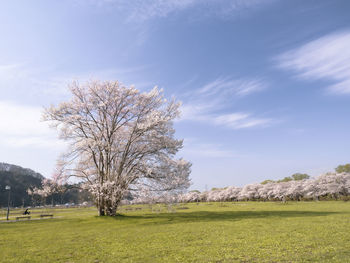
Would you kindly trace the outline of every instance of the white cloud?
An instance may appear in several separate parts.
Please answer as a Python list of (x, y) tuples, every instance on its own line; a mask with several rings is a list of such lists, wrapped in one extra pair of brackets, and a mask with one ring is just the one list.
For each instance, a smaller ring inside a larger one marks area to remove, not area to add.
[(48, 148), (62, 149), (66, 145), (57, 139), (56, 131), (49, 129), (48, 124), (40, 121), (43, 108), (29, 105), (43, 105), (47, 106), (52, 103), (54, 104), (67, 99), (70, 95), (67, 88), (68, 84), (75, 80), (82, 82), (92, 79), (114, 80), (118, 79), (123, 81), (127, 85), (133, 84), (140, 89), (153, 86), (149, 83), (142, 82), (136, 83), (127, 83), (135, 73), (146, 69), (148, 66), (118, 69), (117, 68), (100, 70), (76, 74), (72, 73), (54, 73), (54, 69), (32, 67), (25, 63), (19, 63), (15, 64), (0, 65), (0, 89), (1, 93), (0, 108), (0, 146), (15, 147), (25, 147)]
[(4, 101), (0, 101), (0, 145), (17, 148), (22, 147), (51, 148), (58, 148), (62, 149), (66, 146), (57, 139), (56, 132), (48, 127), (47, 123), (41, 122), (42, 108), (29, 106), (20, 105), (10, 102)]
[[(200, 122), (205, 123), (209, 125), (213, 125), (218, 126), (229, 128), (234, 130), (241, 129), (259, 127), (267, 127), (276, 122), (276, 120), (269, 118), (261, 118), (252, 116), (250, 113), (245, 113), (237, 112), (239, 113), (222, 114), (210, 115), (200, 114), (194, 115), (185, 119), (180, 119), (180, 121), (186, 120), (189, 121)], [(246, 117), (241, 117), (237, 120), (233, 120), (229, 116), (236, 115), (242, 115)]]
[(209, 118), (208, 117), (206, 114), (211, 108), (211, 106), (209, 105), (193, 104), (188, 103), (184, 104), (180, 107), (181, 111), (181, 115), (180, 120), (189, 120), (204, 121)]
[(220, 113), (212, 113), (209, 108), (204, 105), (194, 105), (186, 104), (181, 107), (182, 115), (179, 121), (189, 121), (205, 123), (211, 125), (220, 126), (236, 130), (236, 129), (240, 129), (258, 127), (266, 127), (277, 121), (270, 118), (262, 118), (254, 116), (250, 113), (242, 112)]
[(263, 118), (259, 118), (251, 117), (250, 114), (244, 113), (232, 113), (228, 114), (223, 114), (213, 118), (214, 123), (221, 125), (226, 126), (230, 128), (235, 129), (249, 128), (258, 126), (262, 127), (263, 126), (267, 126), (272, 123), (272, 119)]
[(245, 119), (249, 116), (248, 114), (244, 113), (232, 113), (230, 114), (222, 115), (215, 118), (215, 122), (218, 124), (235, 123), (236, 123)]
[(64, 149), (65, 146), (63, 142), (56, 140), (52, 135), (50, 136), (32, 136), (34, 137), (28, 136), (20, 137), (10, 136), (6, 139), (0, 140), (0, 144), (1, 143), (9, 147), (16, 148), (22, 148), (26, 147), (31, 148), (42, 148), (53, 149), (51, 148), (60, 149)]
[(221, 77), (205, 85), (196, 92), (200, 95), (207, 96), (211, 96), (220, 94), (220, 96), (224, 97), (232, 95), (244, 96), (256, 92), (260, 91), (266, 88), (266, 84), (263, 80), (259, 79), (239, 79), (225, 78)]
[(67, 79), (56, 76), (52, 76), (52, 71), (48, 68), (39, 68), (33, 67), (25, 63), (17, 63), (19, 64), (4, 65), (0, 65), (0, 86), (3, 97), (11, 97), (11, 99), (16, 99), (20, 98), (27, 101), (31, 98), (37, 99), (45, 97), (46, 98), (58, 98), (63, 96), (67, 96)]
[(180, 155), (200, 157), (217, 158), (235, 158), (240, 156), (235, 152), (234, 151), (225, 149), (222, 145), (218, 144), (202, 143), (198, 142), (198, 139), (194, 138), (186, 138), (184, 141), (184, 148), (180, 151)]
[(254, 92), (257, 92), (267, 87), (266, 83), (261, 80), (255, 79), (241, 79), (219, 78), (198, 89), (191, 92), (187, 92), (184, 97), (185, 102), (181, 108), (182, 114), (180, 120), (185, 121), (193, 121), (226, 127), (232, 129), (239, 129), (257, 127), (266, 127), (274, 121), (268, 118), (261, 118), (254, 116), (250, 113), (244, 112), (229, 112), (228, 114), (226, 109), (232, 106), (232, 98), (241, 98)]
[(70, 73), (62, 72), (57, 73), (54, 69), (33, 67), (25, 63), (17, 63), (19, 64), (0, 65), (0, 88), (2, 97), (6, 99), (20, 101), (28, 104), (33, 102), (38, 103), (38, 101), (45, 105), (58, 102), (69, 98), (70, 94), (67, 86), (74, 80), (84, 82), (92, 79), (111, 80), (119, 80), (126, 84), (132, 84), (141, 90), (142, 88), (155, 86), (150, 83), (140, 82), (136, 83), (132, 82), (134, 74), (147, 69), (148, 66), (144, 66), (124, 68), (115, 68), (98, 70), (87, 72)]
[(47, 132), (45, 123), (40, 123), (41, 109), (36, 107), (31, 107), (19, 105), (9, 102), (0, 101), (0, 113), (1, 111), (0, 120), (0, 130), (2, 134), (16, 135), (37, 134), (46, 134)]
[(65, 74), (65, 78), (67, 83), (71, 82), (73, 79), (78, 81), (85, 82), (91, 80), (116, 81), (117, 80), (121, 82), (126, 85), (134, 85), (138, 89), (148, 88), (153, 87), (152, 83), (141, 81), (143, 82), (135, 82), (135, 75), (143, 71), (147, 70), (150, 66), (144, 66), (131, 67), (119, 68), (112, 68), (108, 69), (96, 70), (89, 72), (73, 74), (69, 75)]
[(150, 1), (144, 0), (142, 1), (138, 1), (137, 4), (133, 3), (131, 7), (132, 12), (129, 17), (129, 20), (139, 20), (143, 21), (151, 18), (158, 17), (164, 17), (174, 12), (183, 10), (190, 7), (194, 5), (196, 1), (194, 0), (172, 0), (168, 1), (156, 0)]
[(141, 22), (155, 18), (166, 17), (182, 11), (191, 10), (191, 19), (197, 19), (201, 17), (216, 16), (214, 17), (229, 18), (234, 17), (239, 12), (243, 10), (253, 9), (261, 6), (267, 3), (273, 2), (273, 0), (136, 0), (132, 1), (120, 0), (75, 0), (82, 4), (90, 3), (100, 7), (108, 6), (112, 6), (122, 11), (127, 14), (127, 21)]
[(291, 50), (277, 57), (278, 66), (282, 68), (292, 70), (296, 72), (300, 78), (311, 80), (328, 80), (334, 83), (328, 86), (329, 92), (340, 94), (350, 94), (350, 31), (343, 31), (324, 36), (308, 43), (296, 49)]

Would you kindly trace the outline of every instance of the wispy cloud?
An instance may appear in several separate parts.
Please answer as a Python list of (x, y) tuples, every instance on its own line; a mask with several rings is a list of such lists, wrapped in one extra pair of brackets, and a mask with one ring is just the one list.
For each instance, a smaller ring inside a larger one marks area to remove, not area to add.
[(330, 34), (312, 41), (298, 48), (289, 51), (277, 57), (278, 66), (281, 68), (291, 70), (297, 73), (297, 77), (309, 80), (328, 80), (334, 82), (327, 87), (330, 92), (338, 94), (350, 94), (350, 30)]
[(235, 79), (221, 77), (205, 85), (201, 88), (197, 90), (197, 94), (205, 96), (211, 96), (220, 94), (221, 96), (234, 95), (243, 96), (248, 95), (255, 92), (263, 90), (267, 85), (263, 80), (259, 79)]
[(224, 114), (217, 116), (213, 118), (214, 123), (228, 127), (234, 129), (241, 129), (246, 128), (267, 126), (273, 122), (273, 120), (268, 118), (262, 118), (252, 117), (251, 114), (245, 113), (231, 113), (229, 114)]
[(270, 118), (263, 118), (255, 116), (251, 113), (245, 112), (228, 112), (227, 108), (232, 107), (232, 99), (242, 99), (243, 97), (253, 93), (261, 91), (267, 87), (267, 83), (259, 79), (243, 79), (221, 78), (223, 77), (216, 79), (195, 90), (185, 94), (184, 103), (181, 109), (182, 113), (181, 120), (193, 121), (213, 124), (211, 125), (221, 126), (232, 129), (239, 129), (257, 127), (264, 127), (269, 125), (274, 121)]
[(119, 68), (101, 69), (88, 72), (74, 72), (70, 73), (64, 72), (57, 72), (55, 69), (35, 67), (24, 63), (17, 63), (19, 64), (0, 65), (0, 85), (2, 93), (2, 97), (7, 99), (16, 100), (19, 98), (26, 101), (21, 101), (27, 103), (32, 99), (37, 102), (38, 100), (45, 101), (48, 103), (56, 103), (56, 102), (69, 97), (69, 92), (67, 88), (68, 84), (75, 80), (83, 82), (93, 79), (112, 80), (119, 80), (128, 85), (132, 84), (141, 89), (152, 86), (151, 83), (141, 82), (131, 82), (134, 80), (132, 76), (141, 71), (146, 70), (147, 66), (123, 68)]
[(100, 6), (113, 6), (122, 11), (128, 14), (127, 19), (128, 21), (141, 22), (155, 18), (166, 17), (182, 11), (191, 10), (191, 17), (197, 19), (201, 17), (216, 16), (214, 17), (229, 18), (234, 17), (240, 11), (253, 9), (261, 6), (267, 3), (273, 2), (273, 0), (200, 0), (202, 1), (194, 0), (136, 0), (132, 1), (120, 0), (75, 0), (81, 3), (88, 3)]
[(209, 143), (201, 143), (195, 138), (185, 138), (184, 143), (184, 148), (181, 150), (180, 155), (186, 155), (199, 157), (218, 158), (235, 158), (241, 156), (231, 149), (230, 150), (226, 149), (223, 145), (219, 144)]
[(23, 147), (46, 148), (64, 148), (65, 144), (59, 141), (57, 137), (56, 132), (50, 129), (47, 124), (40, 121), (43, 109), (39, 107), (26, 106), (6, 101), (0, 101), (0, 146), (12, 147), (19, 148)]
[[(25, 63), (19, 63), (15, 64), (0, 65), (0, 87), (1, 91), (0, 110), (0, 146), (13, 147), (19, 148), (23, 147), (46, 148), (61, 148), (63, 144), (57, 138), (57, 132), (48, 128), (48, 124), (40, 121), (43, 107), (51, 103), (57, 103), (68, 98), (70, 94), (67, 88), (68, 84), (75, 80), (82, 82), (93, 79), (114, 80), (121, 80), (127, 85), (133, 84), (140, 89), (151, 86), (151, 83), (139, 82), (131, 82), (132, 77), (135, 73), (144, 70), (148, 66), (142, 67), (127, 68), (119, 69), (115, 68), (98, 70), (91, 72), (76, 73), (56, 72), (54, 69), (33, 67)], [(40, 107), (30, 105), (42, 105)]]
[(56, 97), (61, 97), (67, 95), (66, 85), (67, 86), (66, 79), (57, 76), (53, 76), (48, 68), (43, 68), (33, 67), (25, 63), (16, 63), (18, 64), (0, 65), (0, 85), (3, 98), (9, 97), (13, 99), (21, 98), (29, 101), (31, 97), (37, 99), (41, 97), (51, 98)]

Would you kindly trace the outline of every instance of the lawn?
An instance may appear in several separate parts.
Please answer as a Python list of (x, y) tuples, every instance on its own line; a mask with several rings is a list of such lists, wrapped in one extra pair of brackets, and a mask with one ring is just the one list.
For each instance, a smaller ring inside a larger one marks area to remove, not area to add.
[[(165, 206), (157, 205), (151, 211), (149, 205), (124, 207), (119, 217), (96, 217), (96, 210), (92, 208), (56, 209), (53, 213), (57, 219), (37, 220), (8, 223), (0, 223), (0, 262), (7, 262), (204, 262), (350, 262), (350, 202), (334, 201), (322, 202), (289, 202), (285, 204), (277, 202), (249, 202), (184, 204), (175, 206), (170, 213)], [(33, 211), (33, 218), (38, 218), (41, 211)]]

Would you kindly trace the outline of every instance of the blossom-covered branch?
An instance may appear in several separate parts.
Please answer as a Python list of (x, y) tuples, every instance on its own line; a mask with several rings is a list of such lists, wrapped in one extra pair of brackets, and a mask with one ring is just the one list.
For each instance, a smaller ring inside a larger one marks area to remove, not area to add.
[(67, 178), (72, 177), (78, 178), (85, 183), (85, 187), (94, 195), (100, 215), (115, 215), (118, 206), (125, 193), (130, 189), (140, 190), (146, 187), (152, 189), (163, 190), (186, 189), (189, 185), (190, 163), (182, 159), (178, 160), (174, 159), (175, 155), (182, 146), (183, 141), (175, 139), (172, 122), (179, 114), (179, 108), (180, 104), (173, 99), (168, 102), (163, 96), (162, 91), (155, 88), (148, 92), (142, 93), (133, 87), (126, 87), (118, 82), (105, 82), (91, 81), (82, 86), (75, 82), (70, 87), (73, 96), (71, 100), (49, 108), (45, 110), (44, 118), (60, 131), (60, 138), (71, 144), (69, 150), (61, 159), (61, 177)]

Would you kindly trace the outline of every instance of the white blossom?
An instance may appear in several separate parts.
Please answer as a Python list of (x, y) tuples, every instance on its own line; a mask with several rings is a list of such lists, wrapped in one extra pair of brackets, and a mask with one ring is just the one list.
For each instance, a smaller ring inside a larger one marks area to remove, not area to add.
[(178, 117), (180, 104), (173, 100), (166, 102), (161, 91), (156, 87), (149, 92), (142, 93), (133, 87), (126, 87), (118, 82), (105, 82), (91, 81), (82, 86), (74, 82), (70, 88), (73, 95), (71, 100), (49, 108), (45, 111), (44, 120), (48, 121), (60, 131), (60, 138), (70, 143), (70, 148), (66, 154), (62, 156), (60, 173), (62, 178), (76, 177), (84, 182), (84, 187), (92, 193), (95, 198), (100, 214), (115, 215), (118, 205), (127, 191), (139, 191), (147, 187), (150, 191), (163, 191), (184, 190), (189, 186), (190, 163), (182, 159), (176, 160), (174, 156), (183, 145), (183, 141), (175, 139), (172, 120)]
[(206, 191), (201, 193), (197, 192), (191, 192), (181, 195), (178, 199), (182, 202), (211, 201), (215, 202), (222, 201), (249, 200), (285, 200), (288, 198), (292, 200), (300, 200), (301, 198), (310, 199), (318, 198), (320, 197), (329, 195), (336, 198), (340, 196), (350, 196), (350, 174), (346, 173), (328, 173), (318, 177), (296, 181), (280, 182), (272, 182), (265, 184), (251, 184), (247, 185), (242, 188), (231, 186), (221, 189), (215, 189), (210, 191)]

